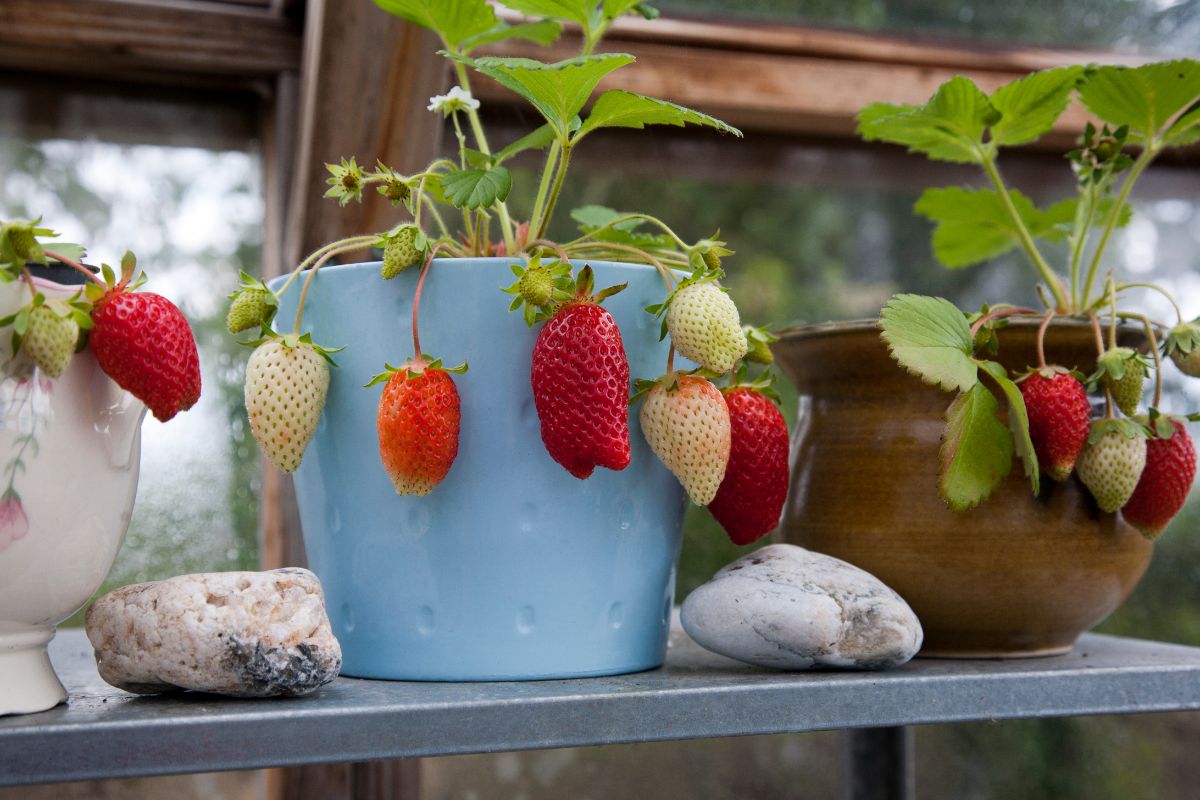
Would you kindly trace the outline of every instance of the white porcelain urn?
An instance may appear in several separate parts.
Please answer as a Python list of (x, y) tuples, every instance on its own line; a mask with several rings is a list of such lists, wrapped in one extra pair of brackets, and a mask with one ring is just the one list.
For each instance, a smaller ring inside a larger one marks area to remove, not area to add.
[[(107, 378), (88, 349), (76, 354), (62, 376), (52, 380), (11, 349), (11, 329), (0, 330), (0, 715), (45, 711), (68, 698), (52, 667), (45, 650), (58, 624), (83, 606), (105, 579), (122, 544), (134, 502), (140, 455), (140, 426), (146, 407)], [(30, 289), (22, 281), (0, 285), (0, 317), (8, 316), (30, 301)], [(70, 296), (77, 288), (35, 279), (36, 287), (49, 298)]]

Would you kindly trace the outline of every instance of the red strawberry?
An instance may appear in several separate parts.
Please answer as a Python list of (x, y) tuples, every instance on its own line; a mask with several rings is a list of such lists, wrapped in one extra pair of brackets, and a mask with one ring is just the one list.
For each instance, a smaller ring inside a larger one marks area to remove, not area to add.
[(90, 333), (89, 344), (101, 368), (121, 387), (145, 403), (156, 418), (164, 422), (195, 404), (201, 394), (201, 380), (196, 342), (186, 319), (180, 310), (167, 299), (154, 293), (128, 291), (126, 279), (111, 288), (95, 301), (92, 312), (93, 327)]
[(550, 456), (577, 478), (584, 479), (590, 476), (596, 466), (622, 471), (631, 462), (628, 424), (629, 368), (619, 329), (609, 312), (597, 303), (623, 289), (624, 285), (608, 288), (592, 296), (593, 274), (591, 268), (585, 265), (578, 277), (574, 297), (559, 307), (541, 329), (532, 353), (531, 383), (543, 442)]
[(778, 525), (788, 487), (788, 459), (789, 441), (786, 423), (778, 407), (764, 393), (748, 387), (737, 387), (724, 392), (731, 423), (731, 447), (728, 465), (717, 493), (708, 508), (735, 544), (744, 545), (759, 539)]
[(1147, 442), (1146, 464), (1132, 496), (1121, 510), (1125, 520), (1136, 527), (1148, 538), (1156, 538), (1186, 502), (1196, 473), (1197, 462), (1194, 446), (1185, 426), (1177, 420), (1170, 420), (1172, 431), (1170, 438), (1151, 437)]
[(370, 385), (387, 380), (380, 400), (377, 422), (381, 460), (398, 493), (402, 495), (426, 495), (445, 478), (457, 455), (461, 420), (460, 398), (449, 372), (465, 372), (465, 366), (449, 370), (442, 367), (440, 359), (430, 362), (426, 357), (414, 357), (398, 368), (388, 367), (388, 371), (376, 377)]
[(1057, 481), (1065, 480), (1072, 472), (1075, 462), (1087, 441), (1090, 428), (1091, 410), (1086, 391), (1082, 383), (1062, 367), (1053, 366), (1031, 371), (1019, 384), (1028, 414), (1030, 437), (1042, 469)]

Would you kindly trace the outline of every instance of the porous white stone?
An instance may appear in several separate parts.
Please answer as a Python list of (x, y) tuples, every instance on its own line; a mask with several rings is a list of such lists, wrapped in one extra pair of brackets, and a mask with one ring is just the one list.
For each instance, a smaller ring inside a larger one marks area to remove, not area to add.
[(307, 569), (290, 568), (263, 572), (236, 572), (193, 574), (119, 588), (96, 601), (86, 615), (86, 632), (93, 647), (101, 677), (114, 686), (134, 693), (154, 693), (180, 688), (244, 697), (296, 696), (306, 694), (335, 679), (341, 667), (341, 649), (330, 627), (318, 578)]
[(826, 667), (875, 669), (895, 666), (910, 660), (920, 648), (924, 635), (917, 617), (903, 599), (874, 576), (843, 561), (792, 545), (780, 544), (764, 547), (724, 567), (708, 582), (690, 594), (681, 608), (681, 623), (689, 635), (703, 647), (726, 656), (765, 667), (792, 670)]

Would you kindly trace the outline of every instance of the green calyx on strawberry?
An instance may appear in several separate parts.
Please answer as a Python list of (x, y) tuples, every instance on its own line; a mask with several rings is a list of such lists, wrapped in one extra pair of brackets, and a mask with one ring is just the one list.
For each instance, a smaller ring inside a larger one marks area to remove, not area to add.
[[(543, 263), (540, 255), (531, 256), (525, 268), (515, 263), (508, 265), (518, 280), (501, 291), (515, 296), (509, 308), (510, 312), (522, 309), (526, 324), (531, 327), (538, 322), (546, 320), (552, 315), (556, 305), (569, 301), (578, 293), (577, 281), (572, 280), (570, 264), (559, 260)], [(589, 288), (585, 294), (591, 294)]]
[(627, 467), (631, 457), (628, 424), (629, 367), (620, 331), (613, 317), (599, 302), (625, 288), (625, 283), (593, 293), (594, 275), (590, 265), (580, 271), (568, 300), (554, 304), (554, 310), (540, 330), (531, 355), (531, 385), (544, 446), (552, 459), (575, 477), (586, 480), (598, 466), (618, 471)]
[(1106, 418), (1093, 421), (1088, 440), (1076, 463), (1076, 470), (1081, 480), (1091, 493), (1102, 511), (1112, 513), (1125, 505), (1134, 492), (1146, 463), (1147, 451), (1147, 429), (1135, 420)]
[(1171, 329), (1164, 344), (1164, 353), (1169, 356), (1180, 370), (1190, 377), (1200, 377), (1200, 323), (1200, 319), (1185, 323), (1181, 322)]
[(726, 242), (719, 239), (720, 232), (716, 231), (712, 238), (701, 240), (687, 249), (689, 265), (693, 270), (719, 270), (721, 266), (721, 261), (724, 256), (732, 255), (734, 251), (727, 249)]
[(731, 448), (726, 470), (715, 497), (707, 507), (735, 544), (744, 545), (759, 539), (778, 525), (787, 493), (789, 478), (788, 456), (789, 441), (786, 423), (777, 405), (779, 398), (773, 387), (774, 376), (766, 372), (753, 381), (746, 381), (746, 370), (743, 364), (733, 384), (721, 390), (728, 408), (731, 428)]
[(421, 496), (429, 494), (447, 475), (457, 455), (461, 422), (461, 404), (457, 389), (449, 373), (463, 374), (468, 369), (465, 363), (453, 368), (444, 368), (440, 360), (421, 355), (409, 359), (399, 367), (389, 365), (366, 386), (386, 383), (381, 394), (377, 417), (377, 427), (381, 461), (398, 494)]
[(361, 201), (363, 188), (365, 184), (365, 175), (362, 169), (352, 156), (349, 160), (343, 158), (339, 164), (328, 163), (325, 165), (331, 176), (325, 181), (330, 187), (323, 196), (327, 198), (336, 198), (341, 206), (345, 206), (352, 200)]
[(702, 269), (697, 270), (674, 289), (663, 303), (649, 306), (644, 310), (656, 317), (662, 316), (661, 339), (669, 333), (676, 350), (683, 356), (716, 374), (728, 373), (739, 360), (745, 356), (750, 346), (742, 327), (738, 310), (726, 291), (716, 282), (724, 273), (719, 270)]
[(713, 501), (724, 478), (730, 457), (731, 441), (730, 411), (723, 395), (712, 382), (704, 378), (677, 371), (664, 374), (654, 381), (638, 380), (631, 403), (641, 401), (639, 419), (644, 437), (655, 454), (680, 482), (692, 501), (698, 505), (707, 506)]
[(1026, 409), (1028, 418), (1030, 439), (1042, 470), (1058, 481), (1065, 480), (1072, 472), (1079, 455), (1089, 438), (1091, 407), (1079, 374), (1059, 366), (1048, 366), (1029, 370), (1017, 380)]
[(382, 236), (380, 242), (384, 250), (381, 268), (381, 276), (385, 279), (390, 280), (422, 259), (428, 251), (429, 243), (423, 231), (415, 224), (405, 223), (397, 226)]
[[(0, 220), (0, 280), (17, 279), (26, 263), (48, 264), (49, 260), (39, 239), (57, 237), (59, 233), (40, 225), (41, 217), (32, 221), (17, 219), (6, 222)], [(54, 247), (55, 252), (74, 259), (83, 258), (84, 250), (80, 245), (61, 242), (55, 242)]]
[(334, 364), (331, 354), (338, 351), (313, 344), (310, 334), (280, 336), (266, 330), (262, 339), (244, 344), (255, 347), (246, 366), (244, 398), (252, 435), (267, 458), (284, 472), (293, 472), (300, 464), (305, 448), (315, 432), (327, 395), (329, 380), (329, 365)]
[(1102, 383), (1110, 392), (1114, 401), (1123, 414), (1130, 417), (1135, 416), (1143, 394), (1145, 381), (1151, 362), (1146, 356), (1126, 347), (1116, 347), (1108, 350), (1097, 359), (1097, 369), (1088, 379), (1089, 386), (1094, 387)]
[(413, 183), (408, 179), (393, 170), (381, 161), (377, 160), (376, 172), (382, 179), (377, 191), (391, 203), (393, 207), (403, 204), (412, 212), (411, 202)]
[(1150, 539), (1157, 538), (1184, 505), (1189, 495), (1196, 473), (1197, 466), (1195, 449), (1183, 419), (1160, 414), (1156, 409), (1150, 409), (1147, 423), (1152, 433), (1147, 442), (1146, 463), (1134, 492), (1122, 509), (1123, 518)]
[(769, 345), (779, 342), (779, 337), (769, 331), (770, 326), (755, 327), (744, 324), (743, 329), (749, 348), (745, 356), (746, 361), (767, 365), (774, 363), (774, 357)]
[(179, 309), (165, 297), (153, 293), (133, 291), (146, 280), (143, 273), (135, 280), (136, 260), (129, 251), (122, 259), (122, 273), (119, 281), (108, 264), (102, 265), (105, 287), (91, 282), (84, 291), (92, 303), (91, 318), (93, 326), (87, 342), (102, 370), (117, 384), (143, 402), (158, 420), (165, 422), (195, 404), (201, 394), (201, 378), (196, 343), (187, 320)]
[(278, 308), (278, 297), (260, 280), (254, 278), (243, 271), (239, 288), (228, 296), (231, 301), (226, 320), (226, 326), (230, 333), (237, 333), (266, 326), (273, 320)]
[(74, 354), (80, 350), (86, 341), (80, 334), (91, 328), (90, 304), (81, 301), (79, 293), (67, 300), (49, 300), (39, 291), (30, 303), (14, 314), (0, 320), (0, 327), (13, 326), (11, 346), (13, 353), (22, 353), (49, 377), (56, 378), (62, 375)]

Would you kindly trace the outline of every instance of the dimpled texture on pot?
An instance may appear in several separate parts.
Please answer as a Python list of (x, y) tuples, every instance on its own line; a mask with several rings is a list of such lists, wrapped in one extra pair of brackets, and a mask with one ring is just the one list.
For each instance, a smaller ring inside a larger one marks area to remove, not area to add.
[[(1082, 632), (1102, 621), (1127, 598), (1149, 565), (1153, 546), (1117, 514), (1102, 513), (1076, 476), (1062, 482), (1043, 479), (1040, 497), (1034, 498), (1018, 464), (985, 503), (969, 512), (951, 512), (938, 496), (936, 475), (943, 416), (953, 397), (904, 372), (889, 357), (875, 321), (802, 327), (786, 334), (772, 350), (799, 393), (798, 417), (792, 439), (792, 483), (781, 527), (787, 540), (842, 559), (869, 571), (899, 593), (916, 612), (926, 633), (921, 655), (997, 657), (1065, 653)], [(1094, 368), (1095, 351), (1090, 326), (1058, 322), (1048, 330), (1046, 359), (1088, 373)], [(1017, 321), (1000, 332), (999, 360), (1012, 372), (1036, 363), (1036, 321)], [(1126, 343), (1135, 347), (1139, 342), (1125, 332)]]
[[(321, 578), (334, 631), (343, 646), (345, 676), (443, 680), (525, 679), (614, 674), (658, 667), (664, 656), (685, 499), (680, 486), (645, 445), (631, 409), (631, 464), (621, 472), (600, 469), (582, 482), (552, 460), (542, 445), (530, 382), (530, 356), (539, 328), (528, 329), (500, 289), (511, 282), (510, 259), (437, 259), (426, 278), (420, 309), (421, 348), (450, 365), (469, 361), (469, 372), (454, 378), (461, 398), (462, 424), (458, 456), (444, 481), (425, 497), (399, 497), (381, 464), (375, 424), (381, 387), (362, 388), (386, 363), (396, 364), (411, 356), (410, 311), (419, 270), (413, 268), (386, 282), (379, 277), (379, 262), (320, 269), (310, 292), (303, 326), (322, 345), (346, 348), (336, 355), (325, 412), (295, 479), (309, 565)], [(653, 268), (592, 261), (598, 287), (628, 282), (630, 287), (604, 302), (620, 326), (632, 376), (655, 377), (664, 370), (668, 344), (658, 341), (658, 324), (642, 307), (662, 301), (665, 291)], [(293, 320), (298, 292), (294, 288), (282, 299), (278, 320)]]

